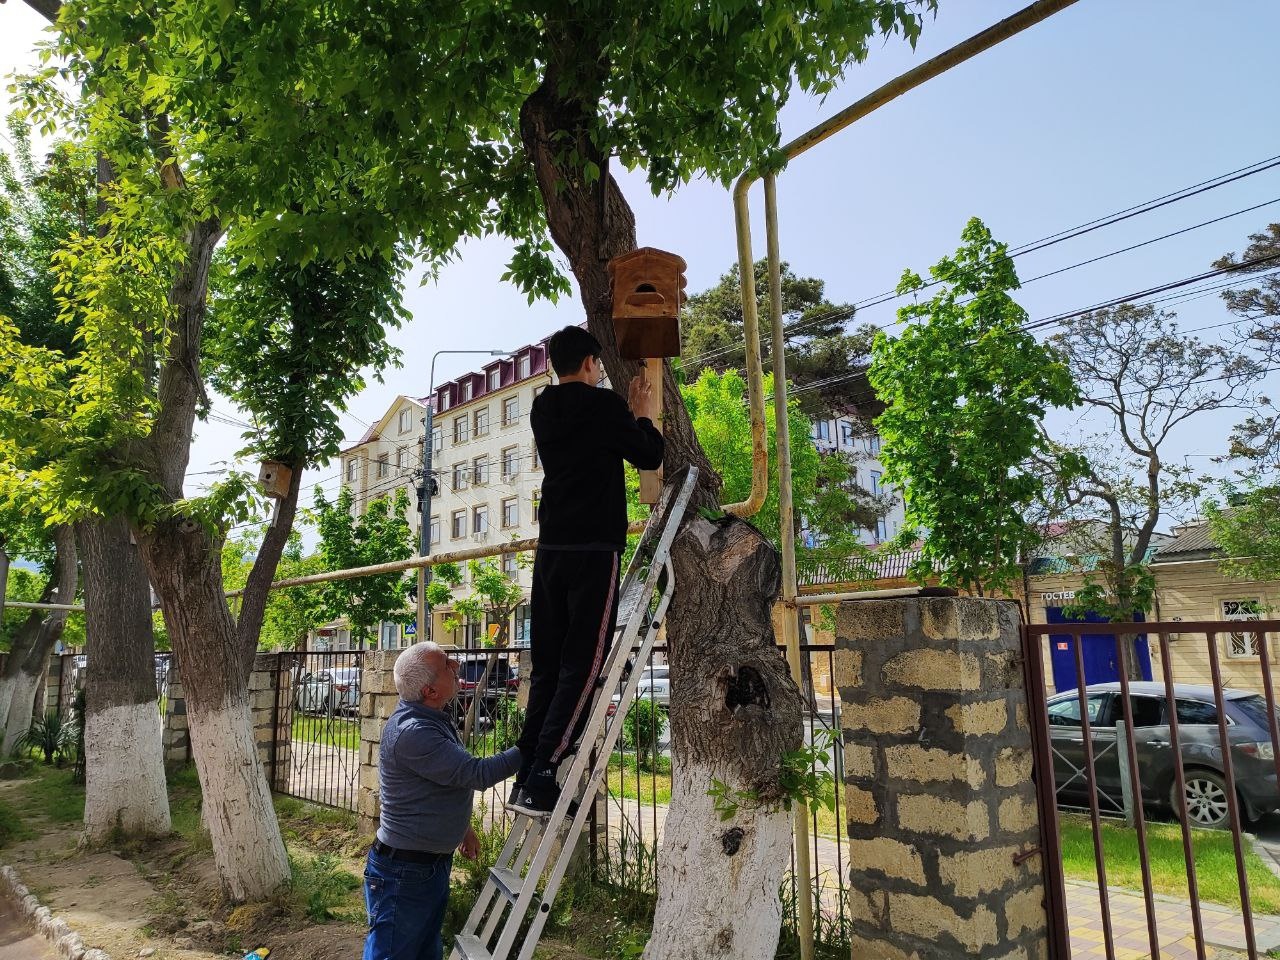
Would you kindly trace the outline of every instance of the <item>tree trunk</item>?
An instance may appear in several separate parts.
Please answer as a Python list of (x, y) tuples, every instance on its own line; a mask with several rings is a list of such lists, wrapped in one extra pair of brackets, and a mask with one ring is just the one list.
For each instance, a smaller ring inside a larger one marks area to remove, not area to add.
[[(4, 690), (0, 692), (0, 701), (7, 700), (2, 714), (5, 718), (3, 741), (0, 750), (6, 756), (11, 753), (18, 739), (30, 729), (36, 687), (45, 670), (50, 656), (65, 627), (67, 611), (50, 611), (42, 617), (40, 611), (34, 611), (15, 637), (6, 664)], [(53, 536), (55, 547), (54, 571), (43, 594), (44, 601), (71, 604), (77, 591), (78, 563), (74, 534), (70, 525), (55, 526)]]
[(123, 517), (82, 521), (77, 530), (84, 557), (87, 632), (85, 753), (86, 757), (85, 840), (99, 844), (120, 835), (141, 838), (164, 836), (170, 832), (171, 822), (165, 780), (161, 722), (156, 700), (154, 641), (149, 584), (139, 551)]
[(220, 568), (220, 546), (199, 523), (169, 518), (140, 538), (142, 553), (158, 595), (182, 673), (192, 750), (199, 776), (215, 862), (225, 895), (233, 902), (266, 899), (289, 882), (289, 864), (254, 737), (249, 706), (248, 684), (253, 648), (246, 652), (225, 599)]
[[(666, 622), (672, 681), (671, 737), (673, 792), (658, 862), (658, 899), (653, 935), (644, 955), (651, 960), (727, 957), (767, 960), (774, 956), (780, 928), (779, 887), (789, 861), (790, 815), (775, 803), (740, 809), (730, 823), (722, 822), (709, 795), (714, 780), (773, 797), (782, 754), (801, 745), (801, 697), (776, 649), (770, 609), (780, 585), (778, 554), (751, 524), (728, 518), (715, 524), (699, 517), (697, 508), (717, 506), (720, 481), (700, 447), (669, 365), (664, 364), (664, 472), (669, 479), (691, 464), (699, 467), (700, 487), (690, 505), (689, 519), (672, 548), (677, 587)], [(591, 331), (602, 344), (604, 362), (614, 388), (624, 393), (639, 364), (617, 356), (607, 261), (636, 247), (635, 218), (608, 169), (608, 160), (589, 138), (594, 101), (569, 99), (560, 93), (560, 71), (552, 64), (541, 86), (521, 107), (521, 135), (542, 196), (552, 237), (568, 258), (577, 281)], [(560, 167), (558, 160), (573, 148), (603, 172), (599, 183), (586, 184), (579, 170)], [(591, 63), (590, 37), (560, 38), (552, 46), (574, 51), (581, 63)]]

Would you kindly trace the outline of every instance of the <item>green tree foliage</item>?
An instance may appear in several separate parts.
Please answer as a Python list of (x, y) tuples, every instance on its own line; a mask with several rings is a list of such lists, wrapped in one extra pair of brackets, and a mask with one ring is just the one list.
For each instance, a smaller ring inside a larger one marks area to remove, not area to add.
[[(872, 526), (884, 508), (855, 483), (853, 460), (841, 454), (820, 455), (811, 439), (810, 424), (798, 400), (790, 400), (788, 413), (792, 464), (793, 498), (797, 517), (804, 517), (823, 544), (820, 553), (824, 556), (856, 556), (860, 551), (858, 532)], [(722, 497), (727, 503), (745, 499), (750, 491), (752, 470), (750, 418), (746, 398), (746, 381), (736, 369), (718, 373), (707, 367), (695, 382), (680, 388), (697, 437), (710, 462), (723, 479)], [(766, 502), (752, 522), (776, 545), (780, 547), (776, 431), (772, 408), (773, 374), (765, 374), (767, 441), (769, 472)]]
[(1175, 314), (1147, 305), (1124, 305), (1067, 318), (1051, 341), (1064, 355), (1079, 387), (1081, 402), (1105, 423), (1102, 433), (1074, 442), (1054, 442), (1043, 467), (1053, 486), (1052, 496), (1065, 518), (1090, 521), (1096, 535), (1097, 566), (1085, 572), (1085, 586), (1078, 592), (1072, 613), (1092, 612), (1113, 621), (1130, 621), (1136, 612), (1150, 611), (1154, 601), (1154, 579), (1149, 568), (1153, 539), (1162, 519), (1196, 510), (1207, 482), (1191, 467), (1171, 461), (1165, 449), (1174, 430), (1210, 411), (1256, 406), (1256, 383), (1266, 368), (1258, 356), (1227, 342), (1207, 342), (1181, 332)]
[[(315, 516), (320, 538), (318, 554), (325, 570), (337, 570), (407, 559), (414, 555), (414, 545), (406, 515), (408, 499), (404, 489), (398, 489), (393, 496), (375, 498), (367, 503), (363, 512), (354, 517), (355, 498), (350, 488), (344, 487), (331, 505), (318, 486), (315, 492)], [(324, 619), (346, 618), (362, 648), (378, 624), (384, 621), (407, 623), (414, 617), (407, 600), (411, 579), (401, 572), (333, 581), (319, 588), (320, 606)]]
[[(780, 266), (784, 323), (787, 330), (787, 376), (796, 389), (815, 386), (799, 394), (801, 409), (811, 417), (828, 416), (834, 411), (853, 413), (860, 410), (874, 410), (873, 395), (864, 376), (816, 387), (819, 381), (826, 383), (837, 372), (848, 372), (867, 366), (875, 327), (865, 324), (850, 334), (847, 329), (856, 312), (852, 305), (831, 303), (825, 296), (824, 280), (796, 276), (786, 262)], [(682, 313), (683, 358), (680, 366), (691, 383), (705, 370), (745, 369), (745, 352), (739, 266), (735, 264), (712, 288), (692, 296)], [(770, 315), (767, 259), (754, 264), (758, 315), (765, 326)], [(765, 370), (770, 368), (769, 356), (765, 357)]]
[[(258, 644), (262, 651), (283, 651), (302, 649), (310, 631), (322, 625), (326, 619), (318, 586), (304, 586), (272, 591), (268, 600)], [(260, 536), (249, 535), (227, 540), (223, 545), (221, 557), (224, 586), (229, 590), (241, 589), (246, 583), (259, 547)], [(305, 555), (301, 536), (296, 530), (291, 534), (276, 570), (276, 579), (286, 579), (323, 572), (325, 568), (319, 554)], [(157, 644), (161, 640), (157, 631)]]
[[(1023, 516), (1042, 491), (1040, 478), (1026, 466), (1029, 457), (1044, 447), (1039, 425), (1049, 405), (1073, 406), (1077, 395), (1061, 353), (1021, 329), (1028, 316), (1009, 294), (1020, 286), (1012, 261), (981, 220), (973, 218), (962, 231), (963, 246), (929, 270), (939, 288), (932, 298), (899, 309), (899, 320), (907, 325), (899, 337), (876, 336), (870, 380), (888, 408), (875, 422), (883, 440), (881, 455), (887, 481), (903, 489), (906, 527), (927, 530), (922, 553), (910, 574), (921, 583), (937, 573), (942, 583), (981, 593), (1007, 586), (1018, 575), (1021, 551), (1034, 535)], [(925, 280), (907, 270), (897, 289), (903, 295), (924, 289)]]
[[(46, 578), (30, 570), (15, 566), (11, 566), (8, 571), (5, 598), (12, 601), (29, 602), (39, 602)], [(0, 626), (0, 650), (9, 651), (13, 635), (24, 621), (28, 618), (30, 611), (18, 608), (5, 608)]]

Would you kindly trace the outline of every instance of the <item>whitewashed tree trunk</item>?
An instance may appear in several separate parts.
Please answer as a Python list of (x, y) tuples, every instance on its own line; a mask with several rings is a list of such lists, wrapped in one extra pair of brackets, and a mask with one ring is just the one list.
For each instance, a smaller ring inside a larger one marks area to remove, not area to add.
[[(789, 816), (776, 810), (743, 810), (728, 823), (722, 822), (710, 794), (715, 779), (742, 787), (729, 769), (673, 761), (671, 811), (666, 821), (658, 858), (660, 874), (657, 921), (644, 956), (650, 958), (772, 960), (776, 953), (781, 923), (781, 907), (778, 892), (789, 863), (792, 831)], [(751, 910), (740, 910), (742, 904), (751, 904)]]
[[(782, 914), (779, 891), (790, 860), (791, 818), (781, 805), (778, 778), (784, 754), (802, 745), (802, 700), (776, 647), (770, 610), (781, 581), (777, 554), (761, 534), (745, 522), (728, 518), (713, 522), (696, 515), (683, 528), (673, 547), (676, 588), (667, 622), (672, 684), (671, 699), (672, 796), (658, 858), (658, 897), (652, 935), (644, 955), (647, 960), (771, 960), (777, 950)], [(723, 821), (710, 794), (716, 780), (736, 791), (749, 791), (757, 800), (741, 802), (731, 819)]]
[(90, 713), (86, 721), (85, 737), (87, 750), (86, 764), (85, 840), (94, 845), (120, 836), (137, 837), (163, 836), (171, 831), (171, 824), (163, 762), (156, 762), (162, 755), (162, 728), (156, 703), (150, 701), (109, 707)]
[[(12, 676), (4, 676), (0, 678), (0, 717), (7, 718), (9, 714), (14, 695), (16, 684), (16, 677)], [(4, 756), (8, 755), (9, 751), (4, 751)]]
[(163, 836), (172, 829), (165, 779), (160, 721), (156, 701), (154, 646), (149, 584), (140, 554), (124, 519), (117, 517), (84, 522), (77, 527), (84, 564), (87, 623), (85, 766), (86, 773), (85, 838), (92, 845), (120, 835), (139, 838)]
[(264, 772), (256, 751), (247, 691), (210, 711), (187, 702), (192, 748), (205, 800), (204, 809), (216, 864), (229, 898), (234, 902), (264, 900), (277, 891), (289, 875), (289, 865)]
[(19, 738), (30, 729), (33, 718), (33, 708), (35, 695), (42, 673), (31, 674), (23, 667), (10, 681), (10, 701), (6, 717), (3, 740), (3, 745), (0, 749), (5, 757), (13, 752)]

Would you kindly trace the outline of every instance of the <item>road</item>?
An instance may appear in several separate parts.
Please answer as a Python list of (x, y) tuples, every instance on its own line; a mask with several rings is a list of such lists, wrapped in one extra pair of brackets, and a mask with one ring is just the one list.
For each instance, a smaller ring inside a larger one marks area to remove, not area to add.
[(21, 917), (16, 906), (8, 896), (0, 896), (0, 960), (57, 960), (57, 954), (43, 938), (34, 933)]

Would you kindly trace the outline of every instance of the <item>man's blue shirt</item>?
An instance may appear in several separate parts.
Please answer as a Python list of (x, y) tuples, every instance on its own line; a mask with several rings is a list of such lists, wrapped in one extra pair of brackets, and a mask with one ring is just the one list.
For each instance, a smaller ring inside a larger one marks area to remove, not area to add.
[(384, 844), (399, 849), (447, 853), (458, 848), (471, 821), (475, 791), (488, 788), (514, 775), (520, 767), (521, 755), (515, 747), (489, 758), (474, 757), (464, 748), (454, 724), (443, 711), (418, 703), (402, 701), (384, 725), (380, 743), (379, 772), (380, 823), (376, 837)]

